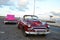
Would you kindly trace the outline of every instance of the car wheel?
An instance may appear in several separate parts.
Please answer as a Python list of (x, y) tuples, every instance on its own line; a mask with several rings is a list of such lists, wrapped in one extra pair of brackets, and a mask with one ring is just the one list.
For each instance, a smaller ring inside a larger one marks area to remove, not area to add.
[(23, 35), (26, 37), (29, 35), (27, 33), (26, 35), (24, 28), (22, 28)]
[(42, 34), (42, 36), (46, 36), (46, 34)]

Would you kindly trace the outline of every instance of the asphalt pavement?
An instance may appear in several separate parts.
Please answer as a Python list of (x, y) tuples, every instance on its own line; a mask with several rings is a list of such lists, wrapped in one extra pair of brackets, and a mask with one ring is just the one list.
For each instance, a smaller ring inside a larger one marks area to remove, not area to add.
[(3, 21), (4, 21), (1, 17), (0, 20), (0, 40), (60, 40), (60, 28), (52, 26), (50, 26), (51, 33), (46, 35), (47, 36), (39, 35), (29, 35), (28, 37), (24, 37), (22, 33), (22, 31), (17, 28), (17, 24), (4, 24)]

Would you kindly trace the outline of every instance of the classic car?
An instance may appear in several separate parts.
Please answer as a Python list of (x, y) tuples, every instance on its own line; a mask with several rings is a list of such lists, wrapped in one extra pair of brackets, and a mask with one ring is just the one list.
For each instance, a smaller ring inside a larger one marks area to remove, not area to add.
[(33, 15), (24, 15), (22, 19), (20, 21), (18, 25), (18, 29), (21, 29), (23, 33), (24, 36), (26, 36), (30, 34), (40, 34), (38, 35), (43, 34), (45, 35), (50, 33), (49, 26), (47, 23), (48, 22), (42, 22), (37, 16)]
[(4, 18), (4, 23), (18, 23), (18, 22), (14, 15), (10, 14), (6, 14), (8, 15)]

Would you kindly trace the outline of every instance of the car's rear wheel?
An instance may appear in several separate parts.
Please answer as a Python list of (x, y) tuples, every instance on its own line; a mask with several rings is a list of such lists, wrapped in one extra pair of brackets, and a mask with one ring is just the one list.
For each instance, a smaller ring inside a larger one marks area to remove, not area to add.
[(27, 37), (29, 35), (25, 33), (24, 27), (22, 27), (22, 31), (24, 36)]

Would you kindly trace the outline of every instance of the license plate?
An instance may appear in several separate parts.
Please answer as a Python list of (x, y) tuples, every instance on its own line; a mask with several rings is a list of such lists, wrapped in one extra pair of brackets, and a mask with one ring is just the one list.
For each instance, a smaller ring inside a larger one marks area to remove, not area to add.
[(45, 34), (45, 32), (40, 32), (42, 33), (38, 32), (36, 33), (39, 34)]
[(8, 21), (11, 22), (15, 22), (13, 21)]
[(39, 32), (46, 32), (44, 31), (36, 31)]
[(40, 32), (45, 32), (45, 29), (35, 29), (35, 31)]

